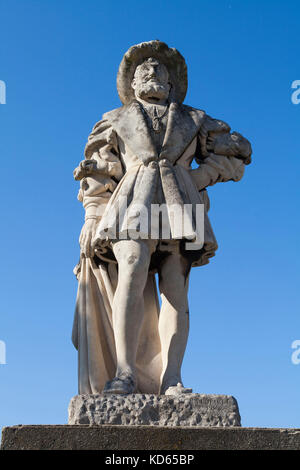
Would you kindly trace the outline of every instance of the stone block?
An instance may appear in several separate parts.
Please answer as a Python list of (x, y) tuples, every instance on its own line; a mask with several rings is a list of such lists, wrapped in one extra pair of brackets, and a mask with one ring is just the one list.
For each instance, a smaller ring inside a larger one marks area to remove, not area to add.
[(300, 429), (275, 429), (228, 427), (176, 427), (104, 425), (100, 426), (78, 425), (22, 425), (3, 428), (1, 450), (109, 450), (113, 451), (124, 450), (163, 450), (174, 451), (186, 450), (190, 451), (195, 450), (300, 450)]
[(69, 407), (69, 424), (78, 424), (101, 425), (105, 424), (116, 425), (135, 425), (174, 426), (199, 426), (203, 427), (240, 426), (241, 422), (237, 401), (232, 396), (220, 395), (210, 395), (191, 393), (176, 396), (143, 394), (113, 395), (108, 394), (78, 395), (72, 398)]

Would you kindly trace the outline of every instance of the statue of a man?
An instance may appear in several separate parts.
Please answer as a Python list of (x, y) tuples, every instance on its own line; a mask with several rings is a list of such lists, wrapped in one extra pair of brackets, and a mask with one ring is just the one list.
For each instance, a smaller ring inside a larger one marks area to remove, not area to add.
[[(181, 367), (189, 331), (188, 284), (191, 267), (207, 264), (218, 248), (207, 214), (209, 203), (206, 187), (218, 182), (239, 181), (243, 176), (245, 165), (251, 162), (251, 147), (249, 142), (236, 132), (230, 133), (230, 128), (225, 122), (211, 118), (203, 111), (182, 104), (187, 90), (187, 71), (185, 61), (178, 51), (157, 40), (139, 44), (130, 48), (124, 56), (118, 72), (117, 87), (123, 106), (107, 113), (94, 127), (86, 145), (85, 158), (74, 172), (75, 178), (81, 181), (79, 196), (86, 210), (85, 221), (80, 238), (81, 256), (76, 271), (79, 282), (76, 313), (73, 331), (73, 341), (79, 352), (79, 393), (147, 393), (178, 394), (192, 391), (182, 386)], [(172, 217), (170, 208), (174, 206), (182, 208), (191, 207), (189, 223), (185, 224), (180, 236), (176, 232), (176, 218)], [(154, 205), (166, 208), (162, 215), (167, 217), (170, 229), (168, 238), (163, 232), (161, 218), (157, 230), (150, 233)], [(204, 207), (204, 236), (201, 244), (196, 236), (196, 206)], [(145, 209), (148, 231), (142, 227), (140, 211)], [(161, 309), (158, 304), (155, 277), (158, 273)], [(190, 167), (194, 159), (198, 164), (198, 169)]]

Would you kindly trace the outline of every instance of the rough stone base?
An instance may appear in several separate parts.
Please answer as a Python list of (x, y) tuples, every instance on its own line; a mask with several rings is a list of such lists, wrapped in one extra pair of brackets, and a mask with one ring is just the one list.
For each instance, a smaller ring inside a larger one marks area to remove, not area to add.
[(69, 407), (69, 425), (78, 424), (101, 425), (105, 424), (118, 425), (184, 426), (217, 427), (241, 425), (238, 406), (236, 401), (232, 396), (220, 395), (205, 395), (192, 393), (176, 396), (135, 394), (123, 395), (96, 394), (92, 395), (78, 395), (72, 398)]
[(287, 449), (300, 450), (300, 429), (268, 429), (232, 427), (205, 428), (197, 427), (168, 427), (146, 426), (111, 426), (107, 425), (101, 426), (75, 425), (26, 426), (7, 427), (3, 429), (1, 450), (110, 450), (114, 451), (121, 450), (207, 450), (282, 450)]

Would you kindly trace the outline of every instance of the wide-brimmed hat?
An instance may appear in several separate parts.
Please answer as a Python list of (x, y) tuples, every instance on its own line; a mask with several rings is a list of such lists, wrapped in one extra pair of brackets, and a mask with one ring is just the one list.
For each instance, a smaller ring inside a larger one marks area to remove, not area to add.
[(183, 102), (187, 91), (187, 67), (183, 56), (174, 48), (169, 48), (167, 44), (158, 40), (145, 42), (132, 46), (124, 55), (119, 67), (117, 78), (117, 88), (119, 96), (123, 104), (129, 104), (135, 97), (131, 84), (137, 66), (143, 62), (148, 58), (152, 57), (158, 60), (167, 67), (169, 74), (169, 79), (172, 85), (170, 93), (170, 98), (174, 101)]

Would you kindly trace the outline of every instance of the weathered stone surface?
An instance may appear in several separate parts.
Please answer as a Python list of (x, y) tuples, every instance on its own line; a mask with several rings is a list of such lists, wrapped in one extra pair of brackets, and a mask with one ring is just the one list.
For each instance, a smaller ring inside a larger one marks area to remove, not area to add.
[(237, 427), (233, 428), (169, 427), (145, 426), (104, 426), (72, 425), (32, 426), (15, 426), (3, 428), (1, 450), (133, 450), (289, 450), (300, 450), (300, 429), (277, 429), (245, 428)]
[(93, 395), (78, 395), (72, 398), (69, 407), (69, 424), (79, 424), (100, 425), (104, 424), (121, 425), (183, 426), (217, 427), (222, 426), (240, 426), (240, 416), (237, 402), (232, 396), (220, 395), (209, 395), (189, 393), (175, 396), (134, 394), (124, 395), (97, 394)]
[[(181, 367), (189, 333), (188, 284), (190, 268), (207, 264), (217, 249), (218, 245), (208, 217), (209, 199), (206, 189), (220, 182), (239, 181), (251, 159), (251, 146), (249, 141), (237, 132), (233, 132), (226, 122), (211, 117), (202, 110), (183, 104), (187, 88), (187, 69), (184, 59), (177, 50), (158, 40), (133, 45), (125, 54), (118, 70), (117, 87), (123, 106), (106, 112), (90, 133), (84, 153), (85, 158), (74, 171), (74, 178), (80, 182), (79, 198), (85, 210), (85, 222), (80, 235), (80, 261), (75, 270), (79, 282), (72, 340), (78, 352), (79, 394), (118, 393), (174, 394), (174, 388), (188, 388), (189, 384), (182, 384)], [(161, 309), (159, 305), (155, 271), (158, 275), (161, 298)]]

